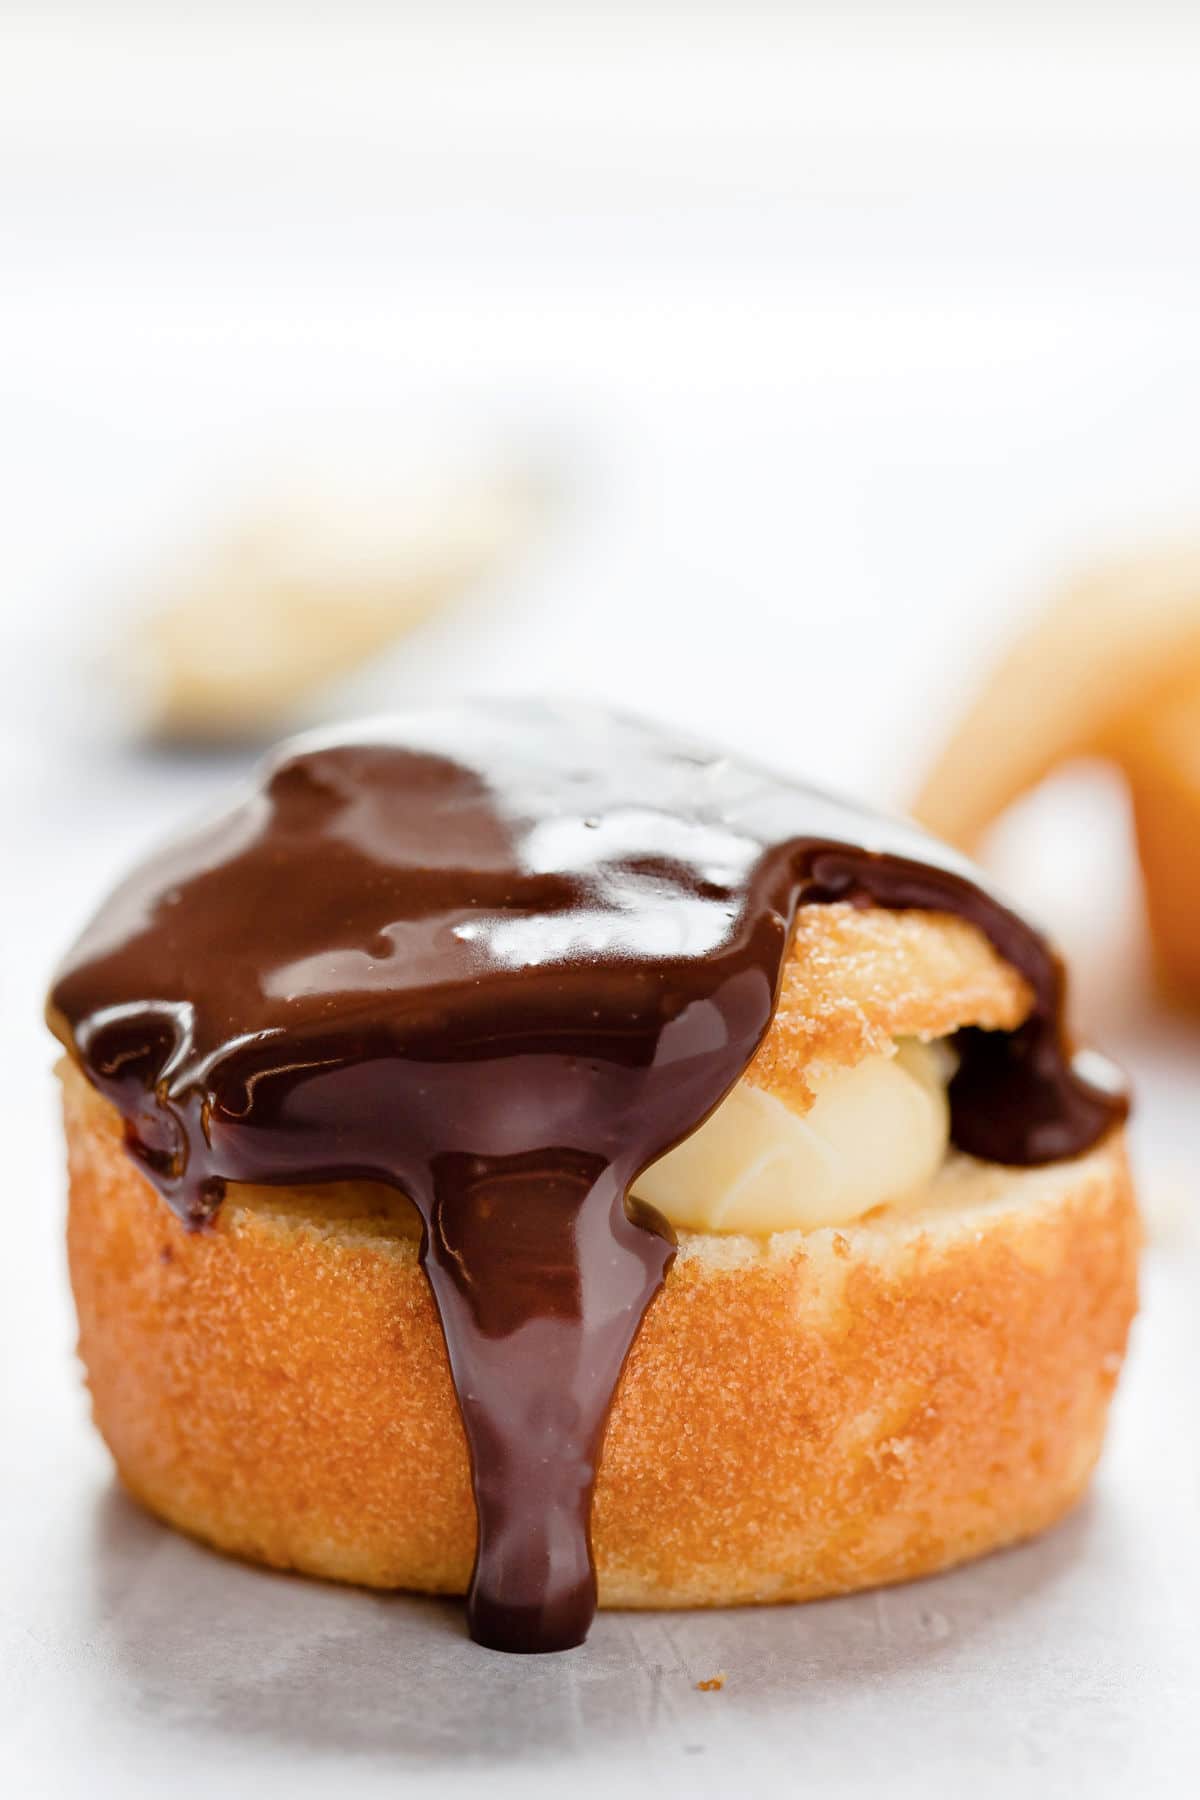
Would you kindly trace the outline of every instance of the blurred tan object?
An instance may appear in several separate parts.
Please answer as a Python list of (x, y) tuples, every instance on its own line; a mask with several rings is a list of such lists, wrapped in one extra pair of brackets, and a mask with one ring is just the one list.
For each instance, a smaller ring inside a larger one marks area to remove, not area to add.
[(253, 511), (163, 582), (154, 606), (137, 622), (131, 644), (122, 647), (121, 670), (144, 704), (146, 728), (159, 737), (195, 740), (252, 737), (273, 733), (323, 687), (350, 672), (499, 566), (527, 540), (544, 508), (545, 495), (531, 479), (501, 474), (388, 491), (376, 482), (352, 485), (323, 481), (289, 492)]
[(1113, 561), (1081, 577), (1036, 615), (997, 663), (929, 771), (911, 810), (934, 833), (969, 849), (1000, 813), (1062, 763), (1078, 756), (1107, 755), (1122, 763), (1124, 744), (1139, 731), (1142, 714), (1174, 694), (1200, 688), (1200, 546), (1193, 546)]
[(1200, 684), (1144, 711), (1132, 724), (1117, 751), (1129, 782), (1150, 927), (1158, 971), (1164, 987), (1176, 999), (1200, 1006)]
[(1164, 985), (1178, 999), (1200, 1005), (1200, 547), (1192, 546), (1114, 561), (1082, 578), (1037, 615), (996, 666), (931, 768), (912, 810), (929, 829), (969, 849), (1008, 806), (1063, 762), (1085, 756), (1103, 757), (1120, 767), (1129, 783), (1156, 959)]

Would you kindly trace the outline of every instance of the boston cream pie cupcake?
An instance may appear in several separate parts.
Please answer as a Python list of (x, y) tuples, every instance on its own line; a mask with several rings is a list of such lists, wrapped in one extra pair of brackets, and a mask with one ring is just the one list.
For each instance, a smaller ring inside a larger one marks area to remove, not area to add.
[(1122, 1143), (1126, 1102), (1109, 1066), (1070, 1051), (1057, 958), (964, 861), (918, 832), (629, 720), (585, 709), (479, 704), (418, 712), (283, 748), (232, 810), (148, 861), (109, 899), (58, 972), (48, 1014), (64, 1046), (72, 1277), (95, 1416), (128, 1489), (163, 1517), (224, 1549), (274, 1565), (382, 1587), (468, 1594), (472, 1635), (499, 1649), (561, 1649), (582, 1639), (596, 1605), (662, 1607), (808, 1598), (923, 1573), (1040, 1530), (1077, 1500), (1095, 1463), (1135, 1301), (1137, 1219)]

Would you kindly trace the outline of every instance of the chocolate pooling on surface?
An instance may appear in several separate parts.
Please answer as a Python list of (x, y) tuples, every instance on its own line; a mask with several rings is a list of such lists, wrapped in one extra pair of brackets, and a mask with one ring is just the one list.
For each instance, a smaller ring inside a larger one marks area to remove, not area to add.
[(580, 1643), (596, 1607), (588, 1521), (607, 1412), (628, 1350), (674, 1254), (668, 1226), (627, 1197), (639, 1173), (700, 1124), (747, 1068), (770, 1022), (797, 907), (836, 900), (951, 912), (974, 923), (1030, 984), (1034, 1008), (1015, 1033), (963, 1031), (950, 1096), (952, 1141), (968, 1154), (1023, 1166), (1081, 1154), (1126, 1114), (1126, 1099), (1103, 1065), (1082, 1073), (1063, 1034), (1063, 968), (1044, 940), (981, 886), (972, 867), (919, 832), (630, 720), (583, 708), (493, 703), (424, 711), (284, 747), (239, 806), (141, 866), (110, 898), (67, 959), (50, 994), (50, 1022), (92, 1082), (124, 1115), (129, 1151), (189, 1228), (209, 1223), (229, 1182), (385, 1181), (415, 1203), (424, 1225), (421, 1255), (441, 1319), (471, 1458), (480, 1531), (468, 1615), (477, 1641), (506, 1650), (551, 1650)]

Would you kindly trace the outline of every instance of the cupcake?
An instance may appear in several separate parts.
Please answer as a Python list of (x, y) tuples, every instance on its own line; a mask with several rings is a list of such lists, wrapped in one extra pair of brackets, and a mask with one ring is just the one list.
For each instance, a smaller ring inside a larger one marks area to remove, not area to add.
[(69, 1261), (94, 1415), (128, 1491), (169, 1522), (237, 1556), (370, 1586), (467, 1595), (471, 1635), (500, 1650), (551, 1650), (580, 1642), (596, 1607), (675, 1607), (805, 1599), (930, 1572), (1042, 1529), (1079, 1499), (1095, 1464), (1136, 1301), (1137, 1216), (1124, 1150), (1125, 1095), (1109, 1065), (1069, 1044), (1059, 960), (965, 861), (916, 830), (627, 718), (585, 708), (482, 703), (422, 710), (284, 746), (228, 811), (149, 859), (102, 905), (55, 977), (47, 1017), (60, 1040), (70, 1174)]

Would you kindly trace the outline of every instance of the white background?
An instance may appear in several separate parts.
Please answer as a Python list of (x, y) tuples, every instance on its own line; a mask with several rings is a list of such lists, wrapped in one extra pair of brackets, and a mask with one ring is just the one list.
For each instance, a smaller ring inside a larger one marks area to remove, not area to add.
[[(6, 1207), (0, 1273), (0, 1768), (18, 1794), (240, 1793), (274, 1781), (294, 1793), (436, 1791), (750, 1791), (1185, 1794), (1200, 1771), (1195, 1715), (1200, 1597), (1194, 1130), (1200, 1039), (1148, 998), (1121, 798), (1102, 781), (1062, 784), (1008, 828), (998, 854), (1009, 878), (1078, 955), (1080, 1014), (1133, 1068), (1143, 1094), (1137, 1146), (1152, 1225), (1145, 1310), (1095, 1499), (1042, 1544), (913, 1589), (782, 1613), (606, 1620), (572, 1658), (513, 1664), (464, 1645), (457, 1609), (332, 1591), (227, 1565), (146, 1522), (115, 1495), (79, 1389), (60, 1245), (63, 1182), (40, 1000), (55, 955), (128, 856), (242, 772), (240, 757), (150, 754), (122, 724), (128, 698), (102, 658), (161, 555), (296, 455), (507, 456), (547, 470), (562, 497), (552, 530), (524, 564), (386, 662), (354, 700), (489, 688), (589, 693), (676, 719), (823, 779), (900, 803), (991, 647), (1064, 571), (1108, 549), (1200, 526), (1200, 31), (1185, 7), (783, 7), (0, 7), (0, 1099)], [(727, 1688), (700, 1695), (692, 1683), (721, 1667)]]

